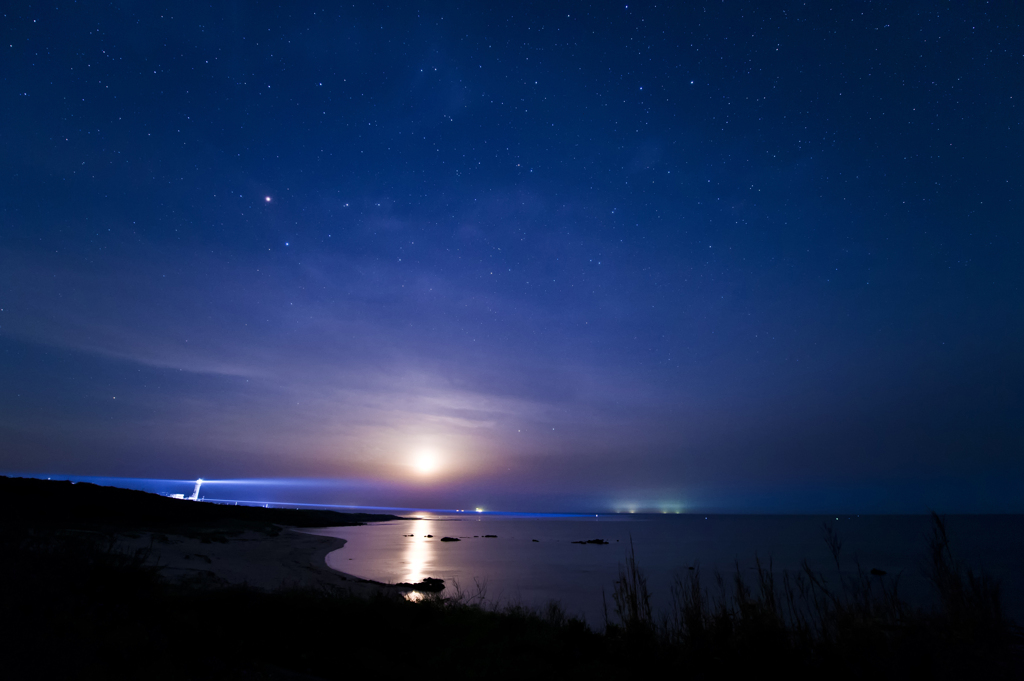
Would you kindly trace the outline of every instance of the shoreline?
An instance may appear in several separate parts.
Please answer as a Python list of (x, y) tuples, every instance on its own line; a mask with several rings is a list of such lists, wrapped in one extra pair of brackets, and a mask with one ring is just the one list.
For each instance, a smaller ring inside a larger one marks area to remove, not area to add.
[(403, 593), (414, 590), (405, 586), (391, 585), (363, 578), (334, 569), (327, 564), (326, 555), (347, 545), (346, 539), (311, 532), (309, 528), (284, 527), (278, 535), (270, 535), (252, 530), (220, 535), (215, 539), (152, 531), (117, 533), (117, 544), (130, 552), (148, 551), (147, 564), (157, 564), (161, 577), (172, 582), (206, 582), (213, 586), (246, 586), (265, 591), (273, 591), (292, 588), (340, 588), (357, 595), (369, 595), (385, 591)]

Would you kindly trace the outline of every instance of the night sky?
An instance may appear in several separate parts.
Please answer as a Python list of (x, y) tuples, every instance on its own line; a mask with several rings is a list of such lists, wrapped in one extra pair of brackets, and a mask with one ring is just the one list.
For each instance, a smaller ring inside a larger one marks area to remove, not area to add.
[(307, 480), (290, 498), (349, 504), (528, 510), (688, 510), (818, 512), (1024, 511), (1024, 14), (1015, 3), (878, 2), (536, 3), (69, 3), (4, 3), (0, 27), (0, 473), (30, 475)]

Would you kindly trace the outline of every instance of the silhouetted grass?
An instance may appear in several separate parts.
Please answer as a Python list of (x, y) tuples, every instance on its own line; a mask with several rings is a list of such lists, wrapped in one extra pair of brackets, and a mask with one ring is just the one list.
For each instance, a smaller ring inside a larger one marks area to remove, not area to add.
[(676, 579), (673, 590), (673, 606), (668, 617), (658, 623), (652, 615), (646, 582), (630, 548), (613, 593), (619, 622), (607, 628), (607, 634), (627, 643), (638, 653), (637, 638), (646, 640), (642, 649), (656, 648), (692, 678), (740, 678), (770, 670), (786, 673), (791, 679), (827, 675), (831, 678), (1021, 678), (1021, 636), (1001, 611), (998, 583), (983, 575), (977, 575), (954, 560), (944, 521), (935, 513), (929, 545), (929, 576), (935, 588), (937, 606), (930, 609), (911, 606), (899, 596), (899, 578), (863, 571), (858, 563), (852, 575), (843, 571), (840, 538), (828, 525), (822, 529), (836, 564), (836, 578), (831, 582), (804, 562), (801, 572), (784, 572), (779, 582), (770, 564), (756, 560), (756, 576), (749, 585), (738, 568), (729, 583), (716, 571), (713, 590), (705, 586), (699, 566)]
[(656, 635), (657, 631), (652, 613), (651, 600), (646, 578), (636, 561), (633, 543), (631, 537), (624, 565), (620, 565), (618, 577), (613, 593), (616, 615), (619, 621), (619, 626), (611, 625), (606, 621), (606, 630), (613, 626), (612, 632), (623, 634), (635, 645), (651, 642)]

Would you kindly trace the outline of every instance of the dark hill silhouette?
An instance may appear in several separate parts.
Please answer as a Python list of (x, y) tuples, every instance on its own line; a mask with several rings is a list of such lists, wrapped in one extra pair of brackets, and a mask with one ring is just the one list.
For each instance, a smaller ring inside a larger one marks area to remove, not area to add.
[(400, 518), (391, 514), (343, 513), (327, 510), (305, 510), (220, 504), (174, 499), (142, 491), (96, 485), (92, 483), (4, 477), (0, 475), (0, 522), (25, 526), (112, 526), (120, 528), (156, 529), (184, 526), (217, 526), (227, 524), (250, 524), (307, 527), (348, 526)]

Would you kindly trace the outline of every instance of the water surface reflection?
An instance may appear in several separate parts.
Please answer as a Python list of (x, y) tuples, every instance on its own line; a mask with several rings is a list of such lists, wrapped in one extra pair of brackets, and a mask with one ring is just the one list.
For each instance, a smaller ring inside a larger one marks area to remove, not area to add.
[[(343, 538), (349, 543), (326, 556), (328, 566), (360, 578), (393, 583), (417, 583), (426, 578), (443, 578), (448, 598), (461, 586), (486, 585), (488, 601), (542, 607), (551, 599), (558, 599), (569, 614), (582, 614), (593, 624), (603, 622), (604, 598), (614, 584), (631, 540), (635, 546), (637, 560), (646, 572), (656, 609), (670, 606), (672, 579), (698, 563), (710, 573), (717, 567), (728, 576), (738, 567), (745, 576), (755, 573), (755, 556), (771, 557), (777, 577), (784, 571), (800, 571), (805, 558), (813, 569), (835, 574), (833, 558), (821, 538), (822, 522), (833, 524), (843, 540), (848, 571), (854, 562), (902, 575), (900, 590), (909, 600), (924, 606), (933, 593), (920, 565), (928, 550), (924, 540), (931, 520), (926, 516), (823, 517), (819, 516), (667, 516), (571, 517), (457, 516), (422, 512), (421, 517), (359, 526), (320, 528), (312, 532)], [(1024, 526), (1018, 516), (953, 516), (948, 521), (960, 556), (1003, 581), (1006, 609), (1024, 620)], [(459, 542), (440, 543), (445, 535), (461, 538)], [(602, 538), (607, 544), (577, 543)], [(421, 600), (426, 594), (413, 593), (408, 597)]]
[(428, 577), (432, 576), (430, 572), (434, 562), (435, 538), (427, 537), (434, 534), (434, 525), (432, 521), (423, 519), (411, 524), (413, 537), (404, 537), (406, 542), (401, 563), (404, 567), (406, 574), (398, 581), (406, 581), (412, 583), (417, 583)]

